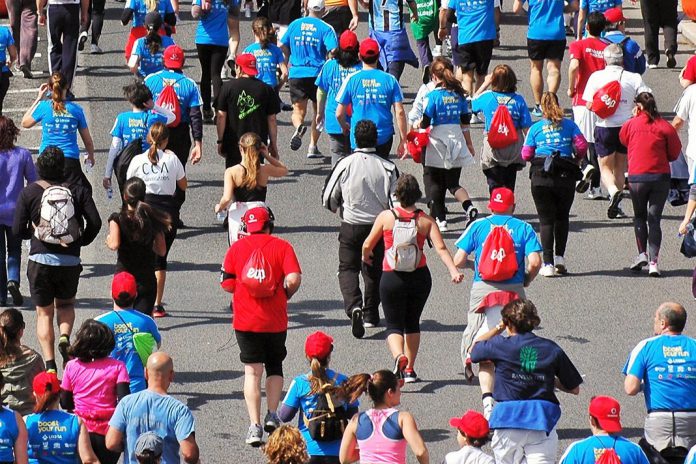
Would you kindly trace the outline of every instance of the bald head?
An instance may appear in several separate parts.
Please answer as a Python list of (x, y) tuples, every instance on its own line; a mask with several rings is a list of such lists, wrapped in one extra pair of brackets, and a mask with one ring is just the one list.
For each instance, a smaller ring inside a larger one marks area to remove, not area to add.
[(684, 330), (687, 318), (687, 314), (685, 309), (681, 304), (674, 302), (665, 302), (658, 307), (656, 314), (657, 318), (664, 322), (667, 327), (671, 332), (680, 333)]
[(173, 371), (173, 360), (167, 353), (159, 351), (149, 356), (147, 364), (147, 371), (150, 376), (169, 376)]

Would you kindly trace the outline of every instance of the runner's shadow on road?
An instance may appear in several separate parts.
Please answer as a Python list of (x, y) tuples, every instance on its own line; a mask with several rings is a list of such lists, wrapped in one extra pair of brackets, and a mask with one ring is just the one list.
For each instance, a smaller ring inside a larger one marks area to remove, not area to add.
[(178, 229), (177, 234), (177, 238), (178, 240), (195, 237), (212, 233), (223, 233), (226, 231), (218, 224), (215, 225), (199, 227), (187, 227), (183, 229)]
[(451, 430), (443, 429), (421, 429), (420, 433), (423, 439), (427, 443), (431, 443), (444, 441), (449, 439), (452, 434)]
[(423, 320), (420, 324), (422, 331), (433, 332), (441, 332), (445, 333), (449, 332), (456, 333), (462, 333), (467, 325), (465, 324), (446, 325), (434, 320)]
[(186, 396), (186, 401), (183, 401), (190, 410), (195, 411), (201, 409), (199, 408), (213, 401), (220, 402), (227, 402), (231, 400), (244, 400), (243, 392), (240, 390), (232, 390), (234, 391), (216, 394), (195, 392), (179, 392), (177, 391), (171, 392), (179, 399)]
[(218, 370), (214, 371), (183, 372), (179, 371), (175, 371), (174, 383), (184, 384), (208, 382), (232, 380), (242, 377), (244, 375), (243, 371), (233, 370)]
[(210, 316), (207, 312), (203, 315), (199, 317), (193, 317), (189, 315), (178, 315), (176, 311), (172, 311), (167, 313), (168, 314), (167, 321), (174, 321), (180, 319), (193, 319), (186, 322), (159, 327), (159, 332), (167, 332), (176, 329), (189, 328), (203, 326), (222, 324), (229, 325), (230, 323), (230, 315), (226, 315), (218, 317)]

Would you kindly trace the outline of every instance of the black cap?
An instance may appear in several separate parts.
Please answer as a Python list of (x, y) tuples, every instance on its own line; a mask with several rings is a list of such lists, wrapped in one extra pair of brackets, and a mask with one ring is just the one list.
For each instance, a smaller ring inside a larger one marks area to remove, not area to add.
[(153, 11), (146, 14), (145, 18), (144, 23), (146, 27), (152, 27), (157, 30), (161, 28), (163, 24), (162, 16), (157, 11)]

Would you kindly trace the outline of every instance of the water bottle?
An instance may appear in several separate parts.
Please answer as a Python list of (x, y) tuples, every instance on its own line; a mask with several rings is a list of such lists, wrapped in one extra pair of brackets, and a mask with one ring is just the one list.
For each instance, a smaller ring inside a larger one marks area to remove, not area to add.
[(113, 189), (114, 188), (110, 187), (106, 189), (106, 196), (108, 201), (111, 201), (113, 197)]
[(223, 223), (227, 216), (227, 211), (225, 210), (221, 210), (216, 213), (216, 219), (218, 223)]
[(247, 1), (245, 4), (244, 8), (245, 10), (245, 17), (247, 18), (251, 18), (252, 12), (252, 3)]
[(93, 166), (93, 162), (89, 159), (87, 155), (84, 156), (85, 173), (88, 174), (92, 172)]

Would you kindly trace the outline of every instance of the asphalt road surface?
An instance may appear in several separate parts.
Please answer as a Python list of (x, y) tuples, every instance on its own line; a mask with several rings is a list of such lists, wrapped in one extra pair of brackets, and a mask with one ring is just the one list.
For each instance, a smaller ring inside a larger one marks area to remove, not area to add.
[[(588, 201), (578, 194), (571, 213), (571, 229), (566, 258), (570, 275), (558, 279), (537, 278), (527, 293), (539, 309), (542, 321), (538, 334), (558, 342), (586, 377), (579, 396), (559, 393), (563, 414), (558, 426), (561, 453), (570, 442), (588, 435), (587, 406), (592, 395), (609, 394), (621, 400), (624, 435), (635, 441), (640, 437), (645, 410), (642, 395), (631, 399), (623, 393), (621, 370), (628, 354), (639, 340), (652, 335), (652, 317), (658, 304), (669, 299), (681, 302), (696, 317), (690, 289), (692, 263), (678, 253), (677, 227), (685, 210), (667, 205), (663, 222), (662, 279), (634, 275), (627, 269), (637, 253), (630, 219), (609, 221), (606, 217), (607, 202)], [(177, 372), (170, 392), (190, 407), (196, 419), (202, 462), (264, 462), (260, 451), (244, 444), (248, 423), (242, 392), (243, 371), (230, 323), (229, 298), (219, 287), (219, 268), (227, 246), (226, 234), (215, 222), (213, 207), (221, 195), (224, 162), (216, 153), (214, 126), (205, 126), (203, 163), (188, 168), (189, 194), (181, 216), (189, 228), (180, 231), (170, 255), (170, 269), (165, 300), (169, 317), (158, 321), (164, 337), (163, 349), (173, 355)], [(276, 233), (294, 245), (303, 269), (303, 285), (289, 306), (290, 320), (285, 367), (287, 388), (292, 377), (308, 369), (303, 352), (304, 337), (316, 329), (325, 330), (336, 339), (331, 366), (347, 374), (392, 367), (382, 327), (369, 330), (364, 340), (353, 339), (343, 308), (336, 275), (338, 218), (320, 207), (320, 191), (330, 167), (329, 160), (306, 160), (305, 151), (291, 152), (288, 145), (292, 132), (289, 112), (279, 115), (279, 153), (290, 169), (290, 175), (269, 185), (268, 202), (276, 214)], [(413, 413), (429, 449), (432, 462), (441, 462), (446, 453), (458, 448), (447, 420), (470, 408), (481, 409), (479, 387), (466, 382), (460, 360), (460, 338), (466, 322), (471, 270), (461, 285), (450, 284), (447, 271), (432, 251), (427, 252), (434, 286), (422, 318), (423, 339), (416, 368), (422, 381), (405, 387), (401, 407)], [(83, 54), (74, 92), (85, 109), (97, 150), (97, 164), (90, 176), (102, 218), (117, 210), (117, 200), (108, 201), (100, 185), (114, 118), (129, 108), (120, 90), (130, 79), (122, 53), (127, 31), (117, 19), (124, 4), (108, 1), (106, 26), (100, 44), (106, 53), (100, 56)], [(79, 290), (77, 324), (110, 308), (110, 282), (116, 256), (103, 245), (108, 228), (104, 226), (100, 235), (83, 253), (84, 270)], [(521, 90), (530, 103), (529, 67), (525, 45), (526, 18), (506, 13), (503, 20), (501, 48), (495, 51), (493, 64), (509, 63), (518, 74)], [(694, 48), (681, 42), (677, 69), (648, 70), (644, 78), (654, 90), (660, 109), (670, 115), (681, 92), (677, 74)], [(4, 112), (19, 121), (47, 72), (45, 30), (34, 69), (44, 71), (33, 80), (13, 78)], [(176, 40), (187, 52), (186, 74), (197, 80), (200, 73), (193, 40), (196, 24), (190, 17), (190, 2), (182, 3)], [(464, 169), (462, 180), (481, 212), (486, 210), (486, 183), (478, 165)], [(517, 215), (538, 226), (526, 170), (519, 175)], [(419, 86), (420, 72), (408, 67), (401, 80), (408, 108)], [(627, 4), (629, 32), (642, 44), (642, 24), (638, 8)], [(25, 307), (27, 326), (24, 342), (38, 349), (33, 308)], [(451, 250), (463, 227), (461, 214), (450, 216), (450, 231), (444, 235)], [(40, 142), (40, 129), (23, 131), (19, 142), (35, 151)], [(420, 168), (409, 160), (397, 162), (399, 169), (422, 178)], [(242, 19), (242, 48), (252, 41), (250, 20)], [(569, 99), (565, 97), (567, 57), (560, 91), (562, 105), (569, 109)], [(481, 143), (482, 124), (471, 129), (478, 151)], [(368, 34), (364, 13), (358, 32), (361, 38)], [(325, 154), (329, 152), (326, 136), (318, 144)], [(687, 323), (688, 333), (696, 335), (696, 322)], [(450, 199), (449, 209), (459, 214), (459, 207)], [(630, 201), (623, 201), (624, 210), (631, 217)], [(25, 280), (21, 289), (28, 294)]]

